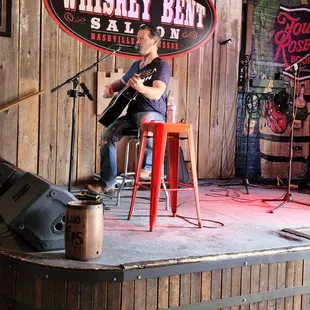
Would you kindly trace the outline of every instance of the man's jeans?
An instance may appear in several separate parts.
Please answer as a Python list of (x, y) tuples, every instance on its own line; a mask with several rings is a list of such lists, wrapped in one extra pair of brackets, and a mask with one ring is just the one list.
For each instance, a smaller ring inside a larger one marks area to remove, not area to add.
[[(100, 138), (100, 181), (105, 188), (110, 188), (116, 184), (117, 169), (116, 142), (120, 141), (123, 135), (124, 130), (131, 128), (140, 128), (141, 124), (145, 122), (156, 121), (165, 121), (162, 115), (156, 112), (140, 112), (132, 115), (132, 117), (127, 116), (123, 116), (119, 118), (113, 123), (105, 129)], [(152, 154), (153, 138), (148, 138), (146, 148), (142, 169), (151, 171), (152, 159)]]

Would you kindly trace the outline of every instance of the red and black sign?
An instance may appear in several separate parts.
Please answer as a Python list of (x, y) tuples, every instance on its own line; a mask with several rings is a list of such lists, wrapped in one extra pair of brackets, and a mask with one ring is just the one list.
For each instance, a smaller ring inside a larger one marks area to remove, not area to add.
[[(210, 0), (98, 0), (44, 0), (47, 9), (49, 13), (62, 29), (78, 40), (90, 46), (99, 50), (108, 50), (114, 44), (121, 44), (134, 46), (138, 30), (141, 25), (150, 23), (155, 26), (160, 30), (162, 39), (158, 54), (163, 58), (168, 58), (191, 52), (203, 44), (210, 38), (214, 31), (216, 23), (216, 15), (214, 6)], [(119, 53), (128, 57), (138, 57), (138, 53), (133, 49), (124, 47)]]
[[(275, 23), (274, 46), (274, 60), (278, 62), (283, 62), (286, 68), (299, 61), (298, 66), (300, 71), (298, 71), (297, 78), (300, 81), (305, 80), (310, 78), (310, 9), (305, 7), (291, 8), (280, 6), (277, 14)], [(294, 68), (289, 68), (284, 74), (293, 78), (294, 76)]]

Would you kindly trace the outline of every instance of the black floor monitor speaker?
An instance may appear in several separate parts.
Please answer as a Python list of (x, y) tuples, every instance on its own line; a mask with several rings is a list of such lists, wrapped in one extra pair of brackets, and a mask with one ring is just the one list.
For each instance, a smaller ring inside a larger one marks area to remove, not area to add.
[(16, 183), (16, 181), (20, 179), (25, 173), (25, 172), (12, 164), (0, 158), (0, 196), (1, 196), (12, 186)]
[(23, 238), (28, 241), (31, 246), (37, 251), (47, 251), (64, 249), (64, 226), (65, 222), (66, 206), (69, 201), (78, 200), (68, 191), (58, 186), (51, 184), (46, 180), (36, 175), (30, 173), (26, 173), (0, 197), (0, 214), (5, 222), (11, 230), (17, 233)]

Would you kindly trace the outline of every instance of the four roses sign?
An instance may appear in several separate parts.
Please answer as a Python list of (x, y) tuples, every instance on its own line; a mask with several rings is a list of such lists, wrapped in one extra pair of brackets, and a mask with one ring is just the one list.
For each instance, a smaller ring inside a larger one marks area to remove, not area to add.
[[(300, 61), (299, 66), (300, 69), (297, 78), (300, 81), (310, 79), (310, 58), (309, 54), (310, 50), (310, 9), (304, 7), (292, 8), (287, 8), (283, 6), (280, 6), (275, 22), (274, 49), (274, 61), (283, 61), (285, 67), (289, 67), (296, 62)], [(291, 67), (289, 70), (283, 73), (293, 78), (294, 76), (294, 71)]]
[[(168, 58), (190, 52), (196, 49), (203, 44), (210, 38), (214, 31), (216, 23), (216, 15), (214, 6), (210, 0), (94, 0), (44, 0), (48, 12), (63, 30), (78, 40), (90, 46), (99, 50), (107, 50), (114, 44), (122, 44), (134, 46), (136, 35), (141, 24), (145, 24), (150, 23), (158, 27), (161, 33), (162, 41), (159, 50), (160, 57)], [(129, 48), (125, 48), (119, 53), (128, 57), (138, 57), (137, 52)]]

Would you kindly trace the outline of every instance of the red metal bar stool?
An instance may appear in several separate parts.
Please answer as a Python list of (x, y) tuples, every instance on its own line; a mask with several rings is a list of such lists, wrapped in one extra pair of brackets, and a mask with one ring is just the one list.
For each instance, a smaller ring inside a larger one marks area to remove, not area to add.
[[(155, 121), (142, 124), (141, 131), (141, 135), (142, 139), (140, 149), (139, 157), (134, 186), (128, 218), (129, 221), (133, 215), (134, 205), (138, 188), (147, 182), (140, 181), (139, 178), (146, 146), (146, 141), (150, 131), (153, 135), (153, 147), (152, 166), (151, 183), (150, 218), (150, 231), (153, 231), (156, 220), (159, 195), (161, 188), (162, 167), (163, 165), (166, 143), (168, 140), (168, 160), (169, 164), (170, 178), (167, 183), (170, 185), (168, 190), (171, 191), (170, 196), (170, 205), (173, 216), (176, 217), (177, 207), (177, 193), (181, 190), (194, 190), (196, 211), (198, 222), (198, 226), (202, 228), (200, 209), (197, 174), (196, 167), (196, 158), (194, 145), (192, 125), (185, 123), (167, 123)], [(193, 185), (182, 184), (178, 182), (179, 148), (179, 144), (180, 134), (184, 134), (188, 141), (191, 163), (193, 170)], [(183, 188), (177, 188), (180, 184), (186, 187)]]

